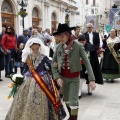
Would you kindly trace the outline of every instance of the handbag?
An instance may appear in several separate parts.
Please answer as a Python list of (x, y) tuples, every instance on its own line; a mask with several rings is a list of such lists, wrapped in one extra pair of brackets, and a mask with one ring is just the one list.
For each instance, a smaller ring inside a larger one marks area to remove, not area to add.
[(4, 55), (8, 54), (6, 52), (0, 44), (0, 54)]

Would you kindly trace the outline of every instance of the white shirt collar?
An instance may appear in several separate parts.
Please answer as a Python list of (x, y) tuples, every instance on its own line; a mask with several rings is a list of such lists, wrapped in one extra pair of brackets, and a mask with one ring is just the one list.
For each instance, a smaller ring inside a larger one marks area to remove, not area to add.
[(91, 33), (89, 31), (88, 34), (93, 34), (92, 30)]

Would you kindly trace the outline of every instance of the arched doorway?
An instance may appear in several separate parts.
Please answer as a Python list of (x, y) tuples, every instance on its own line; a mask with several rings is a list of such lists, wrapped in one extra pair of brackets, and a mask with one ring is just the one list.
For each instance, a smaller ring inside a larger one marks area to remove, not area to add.
[(33, 28), (36, 28), (40, 23), (39, 12), (38, 8), (34, 7), (33, 11), (32, 12), (32, 24)]
[(57, 20), (56, 13), (54, 11), (52, 14), (52, 23), (51, 21), (52, 26), (51, 31), (52, 29), (52, 34), (56, 29), (57, 24)]
[(2, 14), (1, 12), (2, 22), (2, 26), (6, 26), (5, 27), (9, 25), (13, 26), (14, 28), (14, 18), (13, 9), (11, 4), (9, 0), (4, 0), (1, 7), (1, 10)]

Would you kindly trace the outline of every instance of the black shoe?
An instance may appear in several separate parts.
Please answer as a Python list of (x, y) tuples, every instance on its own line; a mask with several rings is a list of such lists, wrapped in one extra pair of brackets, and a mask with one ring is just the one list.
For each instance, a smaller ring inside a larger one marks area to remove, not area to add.
[(10, 74), (15, 74), (15, 72), (10, 72)]
[(1, 79), (0, 77), (0, 81), (4, 81)]
[(79, 98), (80, 100), (82, 96), (78, 96)]
[(10, 78), (10, 75), (8, 74), (5, 75), (6, 78)]
[(111, 79), (111, 83), (114, 83), (114, 79)]
[(88, 92), (88, 95), (92, 95), (92, 92)]

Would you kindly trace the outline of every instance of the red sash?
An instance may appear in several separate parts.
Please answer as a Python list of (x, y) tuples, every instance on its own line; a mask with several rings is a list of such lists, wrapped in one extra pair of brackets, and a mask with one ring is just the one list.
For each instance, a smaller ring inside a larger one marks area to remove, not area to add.
[(26, 63), (27, 61), (27, 64), (32, 75), (35, 80), (39, 86), (44, 92), (49, 99), (52, 103), (54, 107), (56, 114), (58, 114), (58, 109), (61, 104), (60, 100), (59, 100), (56, 88), (54, 83), (51, 77), (51, 79), (50, 79), (52, 84), (52, 88), (54, 93), (53, 95), (44, 81), (35, 69), (34, 66), (33, 66), (31, 61), (29, 57), (28, 56)]

